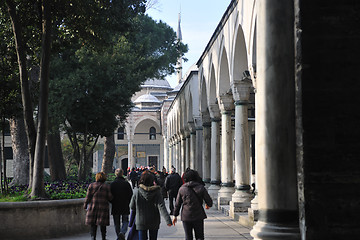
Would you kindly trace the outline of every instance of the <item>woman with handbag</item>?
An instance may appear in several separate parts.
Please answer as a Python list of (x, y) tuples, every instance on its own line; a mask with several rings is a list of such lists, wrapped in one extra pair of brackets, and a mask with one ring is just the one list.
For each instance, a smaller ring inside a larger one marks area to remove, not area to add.
[(175, 225), (177, 221), (177, 217), (182, 205), (181, 218), (182, 222), (185, 233), (186, 240), (193, 240), (193, 229), (195, 233), (195, 239), (200, 240), (204, 239), (204, 219), (207, 218), (205, 211), (203, 207), (203, 201), (205, 201), (205, 208), (207, 209), (212, 206), (212, 200), (207, 191), (197, 171), (189, 169), (185, 172), (184, 177), (185, 184), (180, 187), (175, 203), (173, 224)]
[(171, 219), (165, 205), (159, 186), (154, 186), (154, 182), (155, 180), (154, 175), (147, 171), (142, 173), (139, 182), (139, 186), (138, 190), (134, 193), (132, 199), (130, 203), (130, 209), (135, 212), (135, 227), (138, 232), (139, 240), (144, 240), (148, 239), (147, 235), (149, 234), (149, 240), (156, 240), (160, 223), (160, 213), (164, 218), (168, 226), (172, 226)]
[(101, 233), (102, 235), (102, 239), (105, 240), (106, 238), (106, 226), (110, 225), (109, 208), (109, 203), (113, 197), (111, 193), (110, 187), (111, 186), (105, 183), (106, 179), (106, 175), (104, 172), (100, 172), (95, 175), (96, 181), (89, 185), (87, 193), (84, 204), (84, 209), (87, 209), (85, 224), (91, 226), (91, 232), (90, 232), (92, 240), (96, 240), (97, 226), (100, 226)]

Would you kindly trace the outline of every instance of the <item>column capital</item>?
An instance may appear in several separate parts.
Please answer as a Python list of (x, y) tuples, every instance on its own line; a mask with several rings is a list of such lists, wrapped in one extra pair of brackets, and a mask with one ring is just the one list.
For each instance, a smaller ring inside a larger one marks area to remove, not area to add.
[(195, 131), (195, 122), (193, 121), (188, 121), (188, 132), (191, 132)]
[(233, 96), (231, 92), (226, 92), (228, 93), (224, 93), (219, 96), (219, 101), (220, 109), (222, 113), (226, 113), (231, 112), (234, 108), (234, 101)]
[(201, 114), (202, 122), (202, 126), (206, 127), (207, 126), (211, 126), (211, 121), (210, 114), (207, 110), (206, 112), (202, 112)]
[(233, 97), (236, 103), (246, 103), (249, 101), (250, 95), (251, 90), (253, 90), (252, 81), (250, 78), (244, 77), (246, 78), (244, 78), (240, 80), (234, 80), (231, 86), (233, 95)]
[(217, 102), (215, 103), (209, 104), (209, 113), (211, 118), (221, 118), (221, 115), (219, 106)]

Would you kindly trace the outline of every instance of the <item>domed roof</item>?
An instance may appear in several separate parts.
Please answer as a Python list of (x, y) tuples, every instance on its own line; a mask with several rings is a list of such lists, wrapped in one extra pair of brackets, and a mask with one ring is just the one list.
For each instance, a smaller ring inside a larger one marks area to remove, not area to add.
[(134, 102), (135, 104), (140, 103), (160, 103), (160, 101), (154, 96), (150, 94), (144, 94), (137, 98)]
[(158, 87), (165, 88), (171, 88), (171, 87), (168, 81), (164, 79), (149, 79), (147, 80), (140, 86), (145, 87), (155, 87), (160, 88)]

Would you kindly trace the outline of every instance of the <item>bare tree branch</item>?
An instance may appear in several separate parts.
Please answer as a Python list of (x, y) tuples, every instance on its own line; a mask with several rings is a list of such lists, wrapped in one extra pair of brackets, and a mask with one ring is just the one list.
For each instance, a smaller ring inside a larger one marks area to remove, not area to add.
[(154, 9), (160, 11), (159, 7), (158, 9), (159, 5), (159, 1), (157, 0), (148, 0), (146, 4), (146, 11), (148, 11), (150, 9)]

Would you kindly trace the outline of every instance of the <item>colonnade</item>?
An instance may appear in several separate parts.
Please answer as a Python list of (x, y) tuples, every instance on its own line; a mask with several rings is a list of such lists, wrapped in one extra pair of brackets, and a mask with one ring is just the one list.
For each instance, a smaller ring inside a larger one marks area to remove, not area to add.
[[(182, 95), (178, 94), (177, 98), (183, 98), (172, 105), (168, 115), (168, 136), (170, 140), (170, 162), (179, 166), (186, 158), (186, 149), (189, 148), (190, 163), (181, 165), (180, 172), (184, 171), (188, 165), (196, 167), (200, 160), (202, 165), (202, 178), (209, 184), (208, 191), (218, 205), (230, 205), (230, 213), (256, 208), (260, 216), (251, 233), (254, 239), (300, 239), (298, 216), (295, 129), (295, 99), (294, 62), (294, 9), (292, 1), (276, 1), (272, 0), (254, 1), (237, 1), (233, 0), (211, 40), (197, 64), (199, 68), (199, 87), (196, 91), (201, 102), (200, 114), (202, 119), (202, 145), (194, 144), (187, 145), (181, 142), (182, 138), (190, 137), (189, 125), (191, 117), (186, 112), (186, 90)], [(253, 133), (248, 121), (248, 113), (250, 94), (254, 89), (256, 117), (255, 126), (255, 145), (256, 167), (255, 180), (257, 196), (254, 200), (251, 193), (250, 152), (250, 137)], [(202, 159), (194, 158), (196, 149), (202, 149)]]
[[(183, 173), (188, 167), (195, 169), (200, 173), (205, 183), (209, 184), (208, 190), (210, 194), (214, 199), (217, 206), (231, 204), (231, 212), (246, 211), (253, 196), (250, 192), (250, 138), (248, 122), (248, 105), (250, 94), (253, 90), (251, 79), (246, 77), (233, 83), (232, 90), (233, 93), (221, 95), (218, 103), (209, 106), (208, 111), (204, 111), (201, 115), (201, 125), (195, 126), (194, 122), (190, 121), (183, 130), (172, 136), (169, 141), (168, 168), (172, 166), (176, 167), (179, 173)], [(232, 119), (235, 113), (235, 127), (232, 126)], [(198, 151), (201, 151), (201, 157), (199, 157)]]

